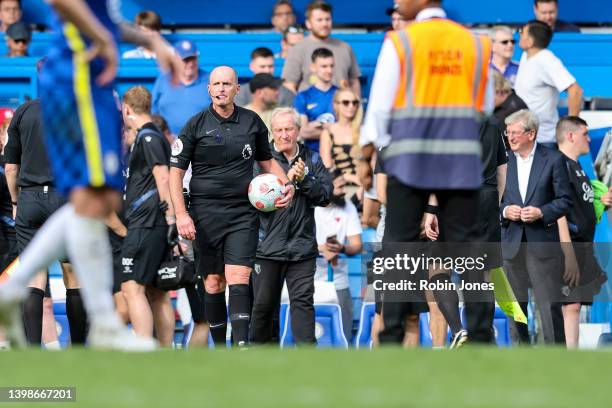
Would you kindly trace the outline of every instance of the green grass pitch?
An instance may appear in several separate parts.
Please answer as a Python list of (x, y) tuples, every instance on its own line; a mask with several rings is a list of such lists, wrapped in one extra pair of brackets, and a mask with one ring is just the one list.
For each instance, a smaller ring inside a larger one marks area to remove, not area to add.
[(561, 349), (504, 349), (466, 347), (455, 351), (445, 351), (388, 349), (369, 351), (251, 349), (246, 351), (212, 351), (200, 350), (135, 354), (101, 352), (79, 349), (61, 352), (48, 352), (33, 350), (0, 353), (0, 386), (75, 386), (77, 402), (72, 403), (0, 403), (0, 407), (134, 407), (230, 407), (234, 408), (279, 407), (471, 407), (494, 408), (517, 407), (525, 408), (560, 407), (587, 408), (612, 406), (612, 351), (571, 352)]

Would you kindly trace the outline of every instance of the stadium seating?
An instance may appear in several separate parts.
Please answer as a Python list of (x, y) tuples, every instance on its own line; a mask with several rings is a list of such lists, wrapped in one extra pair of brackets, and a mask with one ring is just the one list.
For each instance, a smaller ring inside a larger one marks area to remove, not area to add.
[[(315, 333), (318, 348), (348, 348), (348, 343), (344, 335), (342, 323), (341, 312), (339, 305), (335, 304), (317, 304), (315, 307)], [(295, 346), (295, 341), (292, 334), (291, 325), (291, 317), (290, 313), (286, 313), (285, 328), (280, 340), (280, 344), (281, 348), (291, 347)]]
[[(556, 34), (551, 48), (564, 62), (584, 89), (586, 97), (612, 97), (612, 82), (607, 80), (612, 64), (612, 35), (598, 34)], [(189, 39), (195, 42), (200, 50), (200, 65), (206, 71), (210, 71), (215, 65), (226, 64), (233, 66), (237, 71), (241, 81), (247, 80), (251, 75), (248, 65), (250, 52), (256, 47), (266, 46), (275, 51), (280, 51), (279, 34), (192, 34), (174, 34), (166, 36), (171, 43), (179, 39)], [(35, 63), (48, 49), (50, 42), (50, 33), (35, 33), (33, 38), (31, 58), (0, 58), (0, 106), (15, 107), (24, 101), (26, 97), (33, 98), (38, 95)], [(379, 32), (368, 34), (338, 34), (337, 37), (346, 41), (352, 45), (361, 68), (363, 93), (367, 97), (383, 35)], [(129, 87), (139, 84), (151, 88), (159, 72), (154, 62), (144, 60), (122, 60), (118, 76), (118, 90), (121, 95)], [(281, 75), (282, 61), (278, 61), (275, 75)], [(0, 46), (0, 54), (5, 53), (6, 47), (2, 42)], [(124, 50), (132, 46), (123, 44), (120, 49)], [(516, 59), (521, 55), (517, 46)]]
[(375, 313), (375, 302), (365, 302), (361, 305), (358, 331), (354, 341), (355, 345), (355, 348), (371, 348), (372, 343), (371, 334), (372, 326)]
[(70, 344), (70, 330), (67, 316), (66, 311), (66, 304), (64, 300), (60, 302), (54, 302), (53, 306), (53, 310), (56, 322), (56, 327), (58, 335), (58, 340), (60, 344), (61, 348), (67, 348)]
[[(276, 0), (217, 0), (212, 8), (209, 2), (204, 9), (199, 0), (181, 0), (181, 7), (177, 7), (175, 2), (164, 0), (148, 0), (145, 8), (153, 10), (160, 14), (165, 25), (176, 26), (213, 26), (217, 27), (226, 25), (237, 26), (269, 26), (272, 7)], [(494, 23), (521, 24), (533, 18), (532, 8), (533, 0), (515, 0), (507, 2), (480, 0), (444, 0), (444, 6), (450, 17), (463, 23), (473, 24)], [(348, 26), (384, 26), (389, 24), (389, 19), (384, 10), (392, 5), (392, 0), (333, 0), (329, 2), (334, 6), (334, 24)], [(612, 5), (607, 0), (589, 0), (588, 2), (564, 1), (560, 10), (560, 18), (587, 24), (599, 24), (608, 22), (607, 18), (612, 12)], [(41, 0), (23, 0), (25, 20), (41, 24), (48, 24), (48, 6)], [(134, 16), (145, 7), (145, 2), (137, 0), (122, 0), (122, 13), (128, 20), (133, 20)], [(298, 21), (303, 22), (305, 9), (310, 0), (293, 0)], [(239, 10), (242, 12), (228, 12), (228, 10)]]

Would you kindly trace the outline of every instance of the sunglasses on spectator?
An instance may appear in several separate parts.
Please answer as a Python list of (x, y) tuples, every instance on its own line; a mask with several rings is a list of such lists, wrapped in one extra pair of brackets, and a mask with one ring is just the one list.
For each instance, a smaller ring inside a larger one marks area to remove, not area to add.
[(338, 102), (341, 104), (347, 107), (352, 104), (354, 106), (358, 106), (359, 102), (358, 100), (343, 100)]
[(299, 33), (303, 33), (304, 31), (301, 27), (291, 25), (293, 26), (289, 26), (286, 30), (286, 33), (294, 34)]
[(508, 45), (510, 43), (514, 45), (516, 42), (516, 40), (512, 39), (508, 40), (497, 41), (497, 42), (503, 45)]
[(28, 42), (28, 40), (22, 39), (21, 39), (12, 40), (16, 43), (19, 44), (27, 44)]

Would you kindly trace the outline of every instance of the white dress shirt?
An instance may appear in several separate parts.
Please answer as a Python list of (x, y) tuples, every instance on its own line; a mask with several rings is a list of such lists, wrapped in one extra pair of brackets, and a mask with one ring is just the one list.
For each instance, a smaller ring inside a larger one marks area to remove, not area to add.
[[(378, 58), (369, 96), (368, 107), (360, 134), (360, 145), (374, 144), (378, 148), (387, 146), (390, 141), (390, 136), (387, 131), (396, 91), (400, 80), (400, 65), (398, 56), (390, 39), (385, 39)], [(422, 21), (434, 18), (446, 18), (446, 12), (440, 7), (431, 7), (423, 10), (417, 14), (415, 21)], [(489, 75), (485, 100), (485, 113), (492, 114), (494, 107), (494, 91), (493, 76)]]
[(524, 204), (525, 202), (530, 173), (537, 144), (535, 142), (533, 148), (527, 157), (523, 158), (520, 154), (515, 152), (514, 154), (516, 158), (517, 166), (517, 170), (519, 191)]
[[(533, 148), (527, 157), (523, 158), (519, 153), (513, 152), (516, 158), (518, 183), (519, 192), (524, 205), (526, 196), (531, 169), (533, 162), (533, 160), (537, 146), (535, 142)], [(507, 205), (503, 210), (503, 217), (506, 218), (506, 210), (508, 207)], [(519, 205), (517, 202), (515, 205)]]

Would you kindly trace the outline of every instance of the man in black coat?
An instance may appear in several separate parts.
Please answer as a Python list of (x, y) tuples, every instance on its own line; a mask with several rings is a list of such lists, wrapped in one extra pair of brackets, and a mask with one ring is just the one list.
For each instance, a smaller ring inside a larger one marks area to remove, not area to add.
[(315, 231), (314, 206), (326, 206), (329, 202), (333, 188), (330, 175), (320, 158), (318, 153), (297, 142), (299, 131), (299, 115), (291, 108), (278, 108), (272, 113), (271, 127), (274, 140), (269, 148), (273, 156), (296, 186), (296, 193), (290, 206), (273, 212), (260, 213), (259, 240), (253, 278), (254, 298), (250, 331), (251, 341), (255, 343), (268, 343), (275, 337), (273, 331), (273, 315), (278, 308), (283, 283), (286, 279), (291, 304), (290, 309), (293, 335), (297, 343), (315, 343), (315, 320), (313, 303), (315, 263), (318, 252)]

